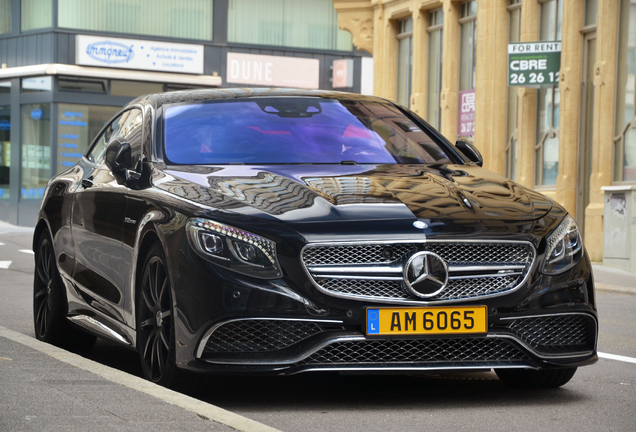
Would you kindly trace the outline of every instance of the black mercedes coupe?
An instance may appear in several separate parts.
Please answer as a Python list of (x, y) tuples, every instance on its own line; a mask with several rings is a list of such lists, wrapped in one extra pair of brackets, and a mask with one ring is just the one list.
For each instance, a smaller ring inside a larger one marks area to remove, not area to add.
[(281, 89), (224, 89), (173, 92), (139, 97), (127, 105), (99, 132), (78, 164), (49, 181), (35, 228), (34, 322), (37, 339), (76, 349), (89, 349), (98, 336), (137, 350), (147, 379), (170, 386), (195, 372), (283, 375), (319, 371), (426, 373), (447, 370), (494, 370), (503, 381), (514, 386), (551, 388), (566, 384), (579, 366), (595, 363), (598, 326), (592, 269), (576, 223), (563, 207), (544, 196), (483, 168), (480, 152), (470, 142), (451, 143), (412, 111), (380, 98), (336, 92)]

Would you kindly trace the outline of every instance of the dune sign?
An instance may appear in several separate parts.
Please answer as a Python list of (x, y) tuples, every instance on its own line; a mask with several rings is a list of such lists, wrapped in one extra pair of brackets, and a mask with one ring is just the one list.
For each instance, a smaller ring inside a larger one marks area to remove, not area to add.
[(246, 54), (228, 52), (227, 57), (227, 83), (256, 85), (267, 87), (294, 87), (308, 89), (319, 89), (319, 60), (303, 58)]

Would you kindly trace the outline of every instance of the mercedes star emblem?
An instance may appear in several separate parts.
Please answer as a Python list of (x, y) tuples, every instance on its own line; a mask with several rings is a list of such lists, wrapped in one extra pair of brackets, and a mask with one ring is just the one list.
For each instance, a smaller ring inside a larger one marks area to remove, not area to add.
[(409, 292), (413, 295), (420, 298), (430, 298), (440, 293), (444, 288), (448, 281), (448, 269), (446, 264), (440, 256), (434, 253), (427, 251), (422, 251), (411, 256), (404, 267), (403, 276), (405, 284)]

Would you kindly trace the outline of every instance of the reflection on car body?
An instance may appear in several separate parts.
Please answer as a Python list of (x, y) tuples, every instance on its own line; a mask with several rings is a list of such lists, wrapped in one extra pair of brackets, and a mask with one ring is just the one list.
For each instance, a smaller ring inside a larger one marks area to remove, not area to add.
[(597, 316), (591, 267), (575, 222), (562, 207), (546, 197), (482, 168), (481, 154), (468, 142), (452, 144), (412, 112), (379, 98), (336, 92), (269, 89), (227, 89), (147, 95), (130, 102), (100, 133), (78, 164), (49, 182), (34, 237), (37, 269), (34, 284), (34, 314), (37, 338), (75, 348), (89, 348), (97, 335), (138, 350), (146, 378), (169, 386), (193, 373), (290, 374), (312, 371), (377, 371), (494, 370), (506, 383), (520, 386), (557, 387), (569, 381), (577, 367), (596, 362)]

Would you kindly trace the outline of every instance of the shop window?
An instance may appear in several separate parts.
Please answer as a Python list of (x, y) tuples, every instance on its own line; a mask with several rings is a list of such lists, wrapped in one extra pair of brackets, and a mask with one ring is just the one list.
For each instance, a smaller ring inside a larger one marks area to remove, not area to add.
[(21, 0), (21, 30), (24, 31), (46, 28), (50, 28), (53, 26), (52, 19), (53, 6), (52, 1), (54, 0)]
[[(506, 176), (515, 181), (516, 175), (517, 145), (517, 119), (518, 97), (516, 87), (508, 87), (507, 104), (507, 140), (505, 152), (506, 152)], [(509, 26), (508, 39), (509, 43), (520, 42), (521, 0), (509, 0), (508, 13), (509, 11)]]
[(111, 95), (135, 97), (153, 93), (159, 93), (163, 92), (163, 84), (159, 83), (145, 82), (129, 81), (111, 80)]
[(636, 118), (634, 108), (636, 103), (635, 99), (636, 77), (634, 66), (634, 61), (636, 49), (636, 2), (628, 0), (622, 0), (620, 8), (618, 64), (617, 71), (615, 133), (614, 142), (615, 146), (614, 157), (614, 181), (636, 182)]
[(21, 199), (41, 199), (51, 174), (50, 156), (51, 152), (50, 145), (51, 132), (50, 111), (50, 104), (30, 104), (21, 106), (22, 151), (21, 156)]
[(348, 51), (352, 51), (352, 37), (350, 33), (339, 29), (337, 13), (331, 0), (270, 0), (266, 1), (258, 0), (229, 0), (228, 21), (228, 42), (267, 45)]
[(52, 76), (42, 76), (38, 77), (23, 78), (21, 81), (21, 90), (23, 93), (36, 92), (41, 92), (46, 91), (48, 92), (52, 90)]
[(477, 2), (474, 0), (462, 3), (459, 23), (461, 28), (460, 35), (459, 88), (459, 113), (458, 136), (461, 137), (471, 139), (474, 134), (474, 119), (475, 97), (476, 75), (476, 43), (477, 11)]
[(61, 76), (58, 80), (58, 86), (60, 90), (67, 91), (88, 92), (106, 94), (107, 80), (93, 79), (88, 79), (73, 77), (67, 77)]
[(441, 128), (441, 100), (442, 78), (443, 40), (443, 13), (442, 9), (437, 9), (429, 12), (429, 24), (427, 30), (429, 35), (428, 52), (428, 72), (427, 95), (427, 120), (430, 124), (439, 129)]
[(57, 136), (57, 156), (56, 169), (57, 173), (61, 173), (78, 162), (87, 149), (92, 140), (112, 117), (119, 111), (119, 107), (73, 104), (59, 104), (57, 124), (58, 131)]
[(412, 67), (413, 27), (413, 18), (410, 18), (399, 21), (399, 26), (397, 38), (398, 42), (397, 80), (397, 102), (402, 105), (408, 107), (410, 106), (410, 102), (412, 82)]
[(11, 81), (0, 81), (0, 94), (10, 94), (11, 90)]
[[(540, 88), (538, 92), (537, 121), (537, 143), (535, 147), (535, 184), (539, 186), (551, 186), (556, 185), (559, 161), (559, 118), (560, 96), (558, 86), (554, 85)], [(540, 40), (545, 41), (561, 41), (562, 8), (562, 0), (549, 0), (541, 3)]]
[(0, 200), (10, 198), (10, 171), (11, 149), (10, 137), (11, 133), (11, 117), (10, 106), (0, 106)]
[(11, 6), (12, 0), (0, 0), (0, 34), (11, 33)]
[(108, 0), (58, 0), (58, 19), (59, 27), (93, 31), (158, 36), (189, 39), (212, 40), (213, 36), (213, 0), (190, 0), (186, 1), (160, 0), (128, 0), (124, 2)]

